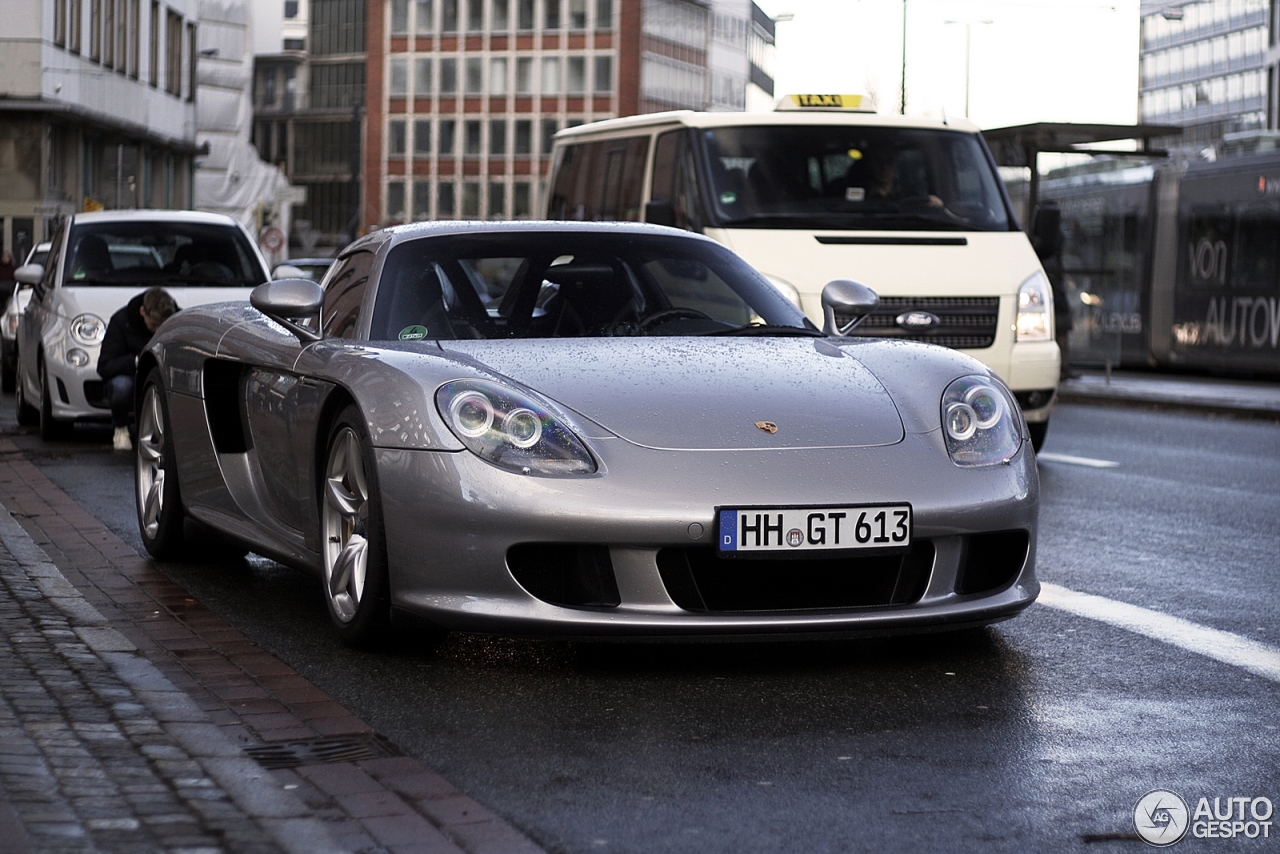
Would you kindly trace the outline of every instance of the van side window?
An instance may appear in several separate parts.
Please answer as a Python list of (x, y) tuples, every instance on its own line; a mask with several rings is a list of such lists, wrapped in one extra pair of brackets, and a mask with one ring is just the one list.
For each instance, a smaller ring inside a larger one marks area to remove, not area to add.
[(702, 232), (701, 201), (691, 152), (687, 143), (687, 134), (682, 129), (661, 134), (656, 140), (652, 184), (650, 195), (651, 202), (666, 203), (670, 205), (673, 221), (669, 223), (676, 227), (697, 232)]
[(322, 313), (323, 332), (328, 337), (353, 338), (359, 319), (359, 313), (372, 267), (376, 256), (373, 252), (359, 251), (339, 260), (325, 282), (325, 298)]
[(549, 215), (552, 219), (596, 221), (640, 221), (643, 180), (649, 141), (648, 137), (631, 137), (563, 147), (549, 206)]

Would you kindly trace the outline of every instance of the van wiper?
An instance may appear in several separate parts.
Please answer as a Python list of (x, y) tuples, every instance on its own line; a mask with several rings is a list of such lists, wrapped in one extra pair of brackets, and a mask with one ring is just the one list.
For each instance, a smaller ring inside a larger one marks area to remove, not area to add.
[(741, 326), (712, 332), (701, 333), (705, 336), (788, 336), (811, 337), (826, 337), (824, 332), (819, 330), (793, 326), (764, 324), (746, 324)]

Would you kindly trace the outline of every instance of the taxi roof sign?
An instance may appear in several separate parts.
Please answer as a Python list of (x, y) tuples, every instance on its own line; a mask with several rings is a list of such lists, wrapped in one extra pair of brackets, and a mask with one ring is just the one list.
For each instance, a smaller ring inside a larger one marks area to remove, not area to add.
[(859, 94), (788, 94), (780, 99), (775, 109), (779, 111), (796, 110), (841, 110), (867, 112), (875, 111), (868, 98)]

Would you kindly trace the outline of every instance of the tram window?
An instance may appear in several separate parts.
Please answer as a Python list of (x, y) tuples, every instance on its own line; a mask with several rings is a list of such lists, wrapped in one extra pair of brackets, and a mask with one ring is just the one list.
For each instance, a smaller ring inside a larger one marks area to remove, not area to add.
[(1275, 211), (1259, 211), (1242, 215), (1238, 223), (1235, 250), (1229, 283), (1235, 289), (1274, 289), (1277, 284), (1277, 249), (1280, 245), (1280, 219)]
[(1194, 287), (1218, 287), (1227, 284), (1228, 255), (1233, 242), (1233, 218), (1229, 212), (1218, 209), (1204, 211), (1192, 211), (1186, 244), (1186, 260), (1189, 284)]

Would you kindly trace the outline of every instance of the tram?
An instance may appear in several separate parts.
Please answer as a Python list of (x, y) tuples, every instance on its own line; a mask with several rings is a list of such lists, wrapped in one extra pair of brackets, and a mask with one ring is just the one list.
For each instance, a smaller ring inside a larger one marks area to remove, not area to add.
[(1048, 269), (1052, 280), (1065, 289), (1072, 312), (1072, 329), (1064, 344), (1070, 364), (1128, 367), (1171, 367), (1241, 374), (1280, 374), (1280, 152), (1264, 152), (1200, 162), (1132, 166), (1119, 161), (1097, 162), (1054, 172), (1041, 183), (1041, 199), (1056, 201), (1062, 211), (1063, 247)]

